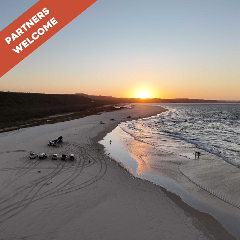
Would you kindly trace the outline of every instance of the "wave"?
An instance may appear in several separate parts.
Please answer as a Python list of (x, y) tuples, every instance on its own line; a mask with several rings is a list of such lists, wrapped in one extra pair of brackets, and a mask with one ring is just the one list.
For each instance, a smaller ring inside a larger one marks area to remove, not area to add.
[[(240, 104), (220, 104), (216, 105), (206, 104), (162, 104), (163, 107), (168, 109), (168, 111), (153, 117), (136, 120), (121, 124), (120, 126), (122, 130), (132, 136), (136, 140), (155, 146), (161, 146), (165, 145), (165, 149), (169, 147), (173, 152), (185, 152), (189, 157), (194, 147), (204, 152), (204, 154), (209, 153), (210, 155), (214, 155), (231, 164), (237, 167), (240, 167), (240, 119)], [(229, 120), (236, 119), (233, 121)]]

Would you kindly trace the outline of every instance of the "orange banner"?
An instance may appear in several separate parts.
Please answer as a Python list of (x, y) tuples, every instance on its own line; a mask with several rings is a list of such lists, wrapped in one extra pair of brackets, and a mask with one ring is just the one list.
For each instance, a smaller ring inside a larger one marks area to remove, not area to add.
[(98, 0), (39, 0), (38, 2), (13, 22), (0, 32), (0, 77), (1, 77), (46, 41), (90, 6)]

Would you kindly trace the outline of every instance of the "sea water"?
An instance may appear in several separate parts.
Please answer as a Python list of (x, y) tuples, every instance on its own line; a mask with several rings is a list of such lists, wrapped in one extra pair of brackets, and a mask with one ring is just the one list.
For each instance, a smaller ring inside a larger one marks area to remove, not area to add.
[(190, 158), (195, 158), (193, 151), (194, 148), (201, 153), (209, 153), (209, 155), (215, 155), (219, 157), (223, 160), (236, 166), (240, 167), (240, 104), (232, 104), (161, 104), (164, 108), (168, 109), (168, 111), (153, 117), (126, 122), (121, 124), (120, 128), (127, 133), (131, 135), (134, 139), (174, 153), (183, 156)]

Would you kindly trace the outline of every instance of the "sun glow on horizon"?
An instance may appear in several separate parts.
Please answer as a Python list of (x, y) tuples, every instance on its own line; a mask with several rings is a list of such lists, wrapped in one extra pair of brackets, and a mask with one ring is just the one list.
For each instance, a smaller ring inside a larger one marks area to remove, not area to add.
[(151, 96), (149, 92), (145, 90), (143, 90), (136, 93), (136, 98), (147, 99), (145, 98), (150, 98)]

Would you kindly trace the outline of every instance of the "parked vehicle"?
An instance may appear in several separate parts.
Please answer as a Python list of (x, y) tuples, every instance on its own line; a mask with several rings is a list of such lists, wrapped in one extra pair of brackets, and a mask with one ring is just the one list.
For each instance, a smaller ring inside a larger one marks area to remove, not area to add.
[(58, 138), (58, 139), (53, 140), (55, 139), (53, 139), (48, 142), (48, 145), (51, 146), (57, 146), (57, 144), (62, 142), (63, 141), (63, 137), (61, 136), (59, 137)]
[(39, 155), (39, 159), (43, 159), (47, 158), (47, 154), (46, 153), (42, 153)]
[(70, 154), (69, 159), (70, 161), (74, 161), (75, 159), (75, 155), (74, 154)]
[(51, 139), (48, 143), (48, 146), (56, 146), (57, 145), (57, 141), (52, 139), (52, 141)]
[(38, 153), (37, 155), (36, 153), (31, 151), (30, 154), (30, 159), (34, 159), (38, 157)]
[(52, 156), (52, 160), (58, 160), (58, 154), (53, 154)]
[(62, 154), (61, 160), (66, 161), (67, 159), (67, 155), (66, 154)]

